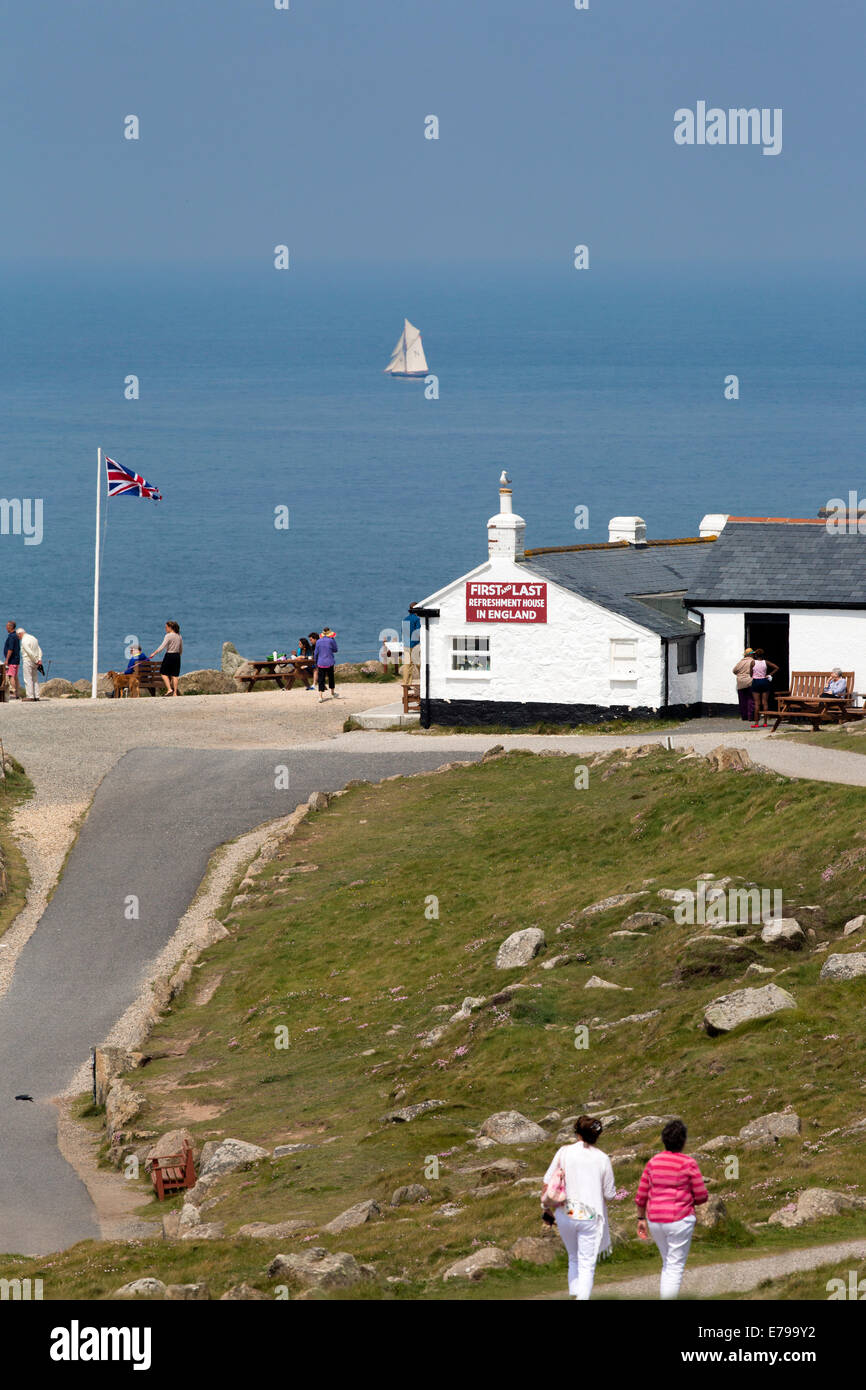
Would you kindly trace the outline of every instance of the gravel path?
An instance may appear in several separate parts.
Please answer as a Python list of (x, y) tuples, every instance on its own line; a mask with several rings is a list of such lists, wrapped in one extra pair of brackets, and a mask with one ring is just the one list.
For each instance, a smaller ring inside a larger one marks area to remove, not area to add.
[[(752, 1259), (699, 1266), (687, 1267), (682, 1286), (682, 1295), (705, 1298), (719, 1295), (746, 1292), (756, 1288), (767, 1279), (774, 1279), (825, 1266), (835, 1266), (826, 1277), (847, 1277), (848, 1269), (866, 1258), (866, 1238), (862, 1238), (831, 1244), (807, 1247)], [(597, 1299), (610, 1298), (657, 1299), (659, 1294), (659, 1273), (626, 1280), (597, 1285), (593, 1297)], [(563, 1292), (542, 1297), (565, 1300), (569, 1296)]]

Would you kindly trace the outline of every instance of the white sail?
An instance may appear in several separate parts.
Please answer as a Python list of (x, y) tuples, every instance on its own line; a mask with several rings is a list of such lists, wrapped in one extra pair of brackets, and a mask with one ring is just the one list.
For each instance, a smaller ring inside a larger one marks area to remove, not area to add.
[(392, 374), (426, 373), (428, 369), (419, 330), (406, 319), (404, 319), (404, 328), (392, 354), (391, 359), (385, 371)]

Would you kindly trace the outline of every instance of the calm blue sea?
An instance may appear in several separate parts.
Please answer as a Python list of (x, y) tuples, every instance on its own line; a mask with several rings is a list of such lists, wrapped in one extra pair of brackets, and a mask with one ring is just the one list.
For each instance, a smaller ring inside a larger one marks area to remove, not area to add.
[[(485, 522), (497, 509), (497, 478), (507, 467), (531, 546), (605, 539), (610, 515), (640, 513), (652, 538), (694, 533), (705, 511), (812, 516), (831, 497), (866, 488), (862, 459), (866, 422), (866, 283), (861, 272), (665, 270), (574, 269), (378, 267), (263, 269), (22, 268), (0, 274), (0, 497), (44, 499), (44, 540), (30, 547), (17, 535), (0, 536), (0, 611), (38, 635), (53, 674), (76, 678), (89, 673), (96, 446), (161, 488), (162, 504), (123, 499), (110, 502), (103, 565), (100, 669), (120, 664), (129, 633), (153, 650), (169, 617), (179, 620), (185, 641), (184, 669), (217, 665), (225, 638), (249, 656), (286, 647), (311, 628), (333, 625), (346, 660), (372, 655), (382, 629), (398, 625), (408, 605), (481, 561), (486, 553)], [(394, 381), (381, 374), (406, 315), (420, 327), (441, 397), (426, 401), (423, 383)], [(739, 375), (740, 400), (724, 400), (724, 377)], [(140, 377), (140, 400), (124, 400), (124, 377)], [(574, 511), (589, 506), (590, 530), (574, 531)], [(289, 507), (289, 531), (273, 526), (277, 506)]]

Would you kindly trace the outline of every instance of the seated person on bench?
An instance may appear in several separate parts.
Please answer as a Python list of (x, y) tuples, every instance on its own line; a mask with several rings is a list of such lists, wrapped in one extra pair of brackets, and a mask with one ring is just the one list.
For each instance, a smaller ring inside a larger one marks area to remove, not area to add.
[(131, 647), (131, 653), (129, 661), (123, 673), (125, 675), (131, 675), (138, 665), (146, 660), (139, 645)]
[(843, 697), (847, 694), (847, 681), (840, 668), (837, 667), (832, 669), (831, 676), (826, 688), (821, 692), (822, 696)]

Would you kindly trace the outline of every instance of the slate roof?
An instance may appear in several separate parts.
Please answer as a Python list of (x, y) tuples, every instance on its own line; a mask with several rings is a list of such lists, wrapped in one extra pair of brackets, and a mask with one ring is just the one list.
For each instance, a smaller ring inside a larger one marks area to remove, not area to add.
[(767, 606), (866, 607), (866, 536), (828, 531), (823, 523), (729, 521), (717, 539), (702, 555), (702, 563), (689, 583), (688, 604), (726, 605), (758, 608)]
[(640, 600), (636, 595), (680, 593), (688, 589), (710, 550), (719, 542), (696, 541), (684, 542), (656, 542), (645, 546), (605, 545), (529, 555), (521, 564), (535, 576), (555, 583), (664, 637), (695, 636), (700, 629), (684, 615), (681, 619), (661, 612)]

